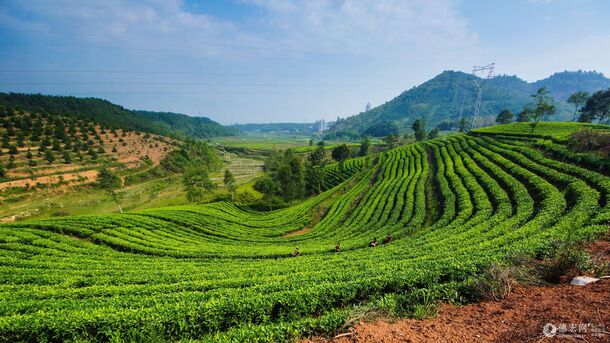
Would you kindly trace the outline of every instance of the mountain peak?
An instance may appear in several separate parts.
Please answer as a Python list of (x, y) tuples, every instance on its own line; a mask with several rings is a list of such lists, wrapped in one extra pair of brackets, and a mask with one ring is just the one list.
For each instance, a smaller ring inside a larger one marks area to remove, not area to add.
[[(373, 124), (383, 121), (395, 121), (404, 132), (408, 132), (411, 124), (415, 119), (425, 119), (429, 128), (434, 127), (440, 123), (454, 123), (461, 117), (471, 115), (476, 94), (473, 81), (477, 76), (461, 71), (446, 70), (431, 79), (402, 93), (384, 104), (368, 111), (342, 120), (332, 129), (337, 136), (345, 135), (355, 137), (362, 133)], [(578, 91), (593, 92), (610, 88), (610, 80), (600, 73), (586, 70), (558, 72), (545, 79), (529, 83), (514, 75), (499, 75), (483, 83), (483, 96), (480, 111), (483, 124), (493, 124), (495, 115), (505, 108), (516, 113), (532, 100), (530, 95), (544, 85), (557, 100), (558, 113), (553, 120), (566, 120), (572, 117), (573, 108), (564, 101), (572, 94)]]

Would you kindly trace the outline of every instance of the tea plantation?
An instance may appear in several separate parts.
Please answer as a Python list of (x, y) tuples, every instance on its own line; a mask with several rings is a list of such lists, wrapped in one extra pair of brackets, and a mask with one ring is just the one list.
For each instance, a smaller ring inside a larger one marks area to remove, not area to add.
[[(270, 212), (258, 212), (227, 202), (155, 209), (118, 215), (68, 217), (0, 226), (0, 341), (162, 341), (166, 340), (227, 341), (284, 341), (308, 335), (331, 332), (343, 325), (356, 305), (396, 301), (396, 296), (447, 301), (468, 301), (468, 283), (486, 265), (516, 251), (543, 256), (557, 240), (590, 238), (607, 231), (610, 220), (610, 178), (605, 170), (572, 155), (557, 139), (546, 141), (497, 129), (485, 133), (461, 134), (397, 148), (381, 154), (346, 162), (346, 171), (340, 174), (336, 165), (329, 166), (325, 175), (328, 190), (295, 206)], [(286, 235), (306, 227), (312, 228), (301, 235)], [(390, 244), (381, 243), (389, 233), (394, 237)], [(323, 213), (320, 219), (312, 222), (314, 212)], [(297, 246), (303, 256), (290, 256)], [(368, 247), (374, 237), (380, 245)], [(545, 132), (543, 123), (537, 130)], [(340, 242), (340, 253), (334, 247)]]

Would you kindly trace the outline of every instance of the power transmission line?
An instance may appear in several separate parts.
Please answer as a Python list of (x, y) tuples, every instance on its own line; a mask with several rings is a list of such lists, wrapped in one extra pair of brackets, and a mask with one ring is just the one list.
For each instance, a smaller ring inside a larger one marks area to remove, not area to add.
[(400, 78), (411, 77), (428, 76), (428, 74), (397, 74), (377, 75), (355, 74), (345, 74), (341, 75), (325, 74), (313, 74), (309, 73), (297, 74), (276, 74), (254, 73), (235, 73), (231, 72), (227, 73), (217, 72), (202, 72), (180, 71), (157, 71), (119, 70), (99, 70), (85, 69), (81, 70), (59, 69), (15, 69), (11, 70), (0, 70), (0, 73), (9, 74), (21, 73), (60, 74), (64, 73), (67, 74), (149, 74), (153, 75), (157, 74), (162, 75), (198, 75), (221, 76), (242, 76), (265, 77), (275, 78), (279, 77), (283, 78), (300, 77), (317, 78), (315, 77), (328, 78)]
[[(495, 63), (492, 63), (485, 66), (474, 66), (472, 74), (476, 77), (473, 80), (475, 88), (475, 98), (473, 106), (473, 111), (470, 122), (470, 128), (473, 129), (477, 128), (479, 124), (480, 109), (482, 101), (483, 88), (484, 82), (494, 77)], [(481, 82), (479, 82), (479, 73), (485, 77), (481, 77)]]

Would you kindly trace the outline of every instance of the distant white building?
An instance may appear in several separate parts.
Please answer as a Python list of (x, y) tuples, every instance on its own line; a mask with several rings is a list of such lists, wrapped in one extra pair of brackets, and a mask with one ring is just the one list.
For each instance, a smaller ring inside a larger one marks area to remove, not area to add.
[(327, 125), (325, 120), (323, 119), (315, 122), (314, 127), (315, 130), (321, 132), (323, 132), (327, 130)]

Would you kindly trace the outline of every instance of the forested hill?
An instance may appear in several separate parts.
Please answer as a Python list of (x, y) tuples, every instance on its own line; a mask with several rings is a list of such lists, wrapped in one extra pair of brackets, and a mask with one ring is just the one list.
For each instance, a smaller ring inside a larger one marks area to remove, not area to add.
[[(338, 121), (330, 134), (354, 136), (363, 133), (373, 125), (388, 121), (397, 123), (399, 128), (407, 130), (415, 119), (421, 118), (426, 120), (428, 127), (432, 127), (444, 122), (456, 122), (461, 115), (470, 115), (475, 96), (474, 76), (465, 72), (445, 71), (434, 78), (418, 86), (406, 91), (384, 104), (362, 113)], [(556, 99), (558, 111), (555, 117), (548, 119), (558, 121), (572, 119), (573, 107), (565, 102), (570, 95), (581, 90), (592, 92), (610, 88), (610, 80), (600, 73), (579, 71), (575, 72), (565, 71), (535, 82), (529, 83), (515, 76), (500, 75), (483, 83), (483, 96), (481, 110), (482, 120), (487, 124), (493, 123), (494, 116), (503, 109), (519, 112), (531, 99), (530, 95), (545, 85)]]
[(610, 88), (610, 79), (606, 77), (601, 73), (580, 71), (574, 72), (565, 71), (563, 72), (556, 73), (545, 79), (537, 81), (531, 84), (534, 89), (544, 86), (550, 90), (552, 95), (558, 99), (565, 101), (572, 94), (578, 91), (585, 91), (592, 93), (596, 91)]
[(225, 127), (205, 117), (191, 117), (183, 114), (160, 112), (134, 111), (112, 103), (106, 100), (97, 98), (80, 98), (69, 96), (52, 96), (37, 94), (0, 93), (0, 105), (9, 108), (17, 108), (30, 112), (44, 112), (94, 121), (111, 128), (146, 132), (176, 137), (185, 137), (194, 139), (236, 134), (236, 129)]
[(207, 138), (221, 136), (231, 136), (236, 135), (240, 132), (237, 128), (220, 125), (220, 124), (206, 117), (192, 117), (184, 114), (169, 112), (158, 112), (137, 110), (136, 113), (146, 118), (154, 123), (171, 131), (179, 133), (187, 137), (194, 138)]

